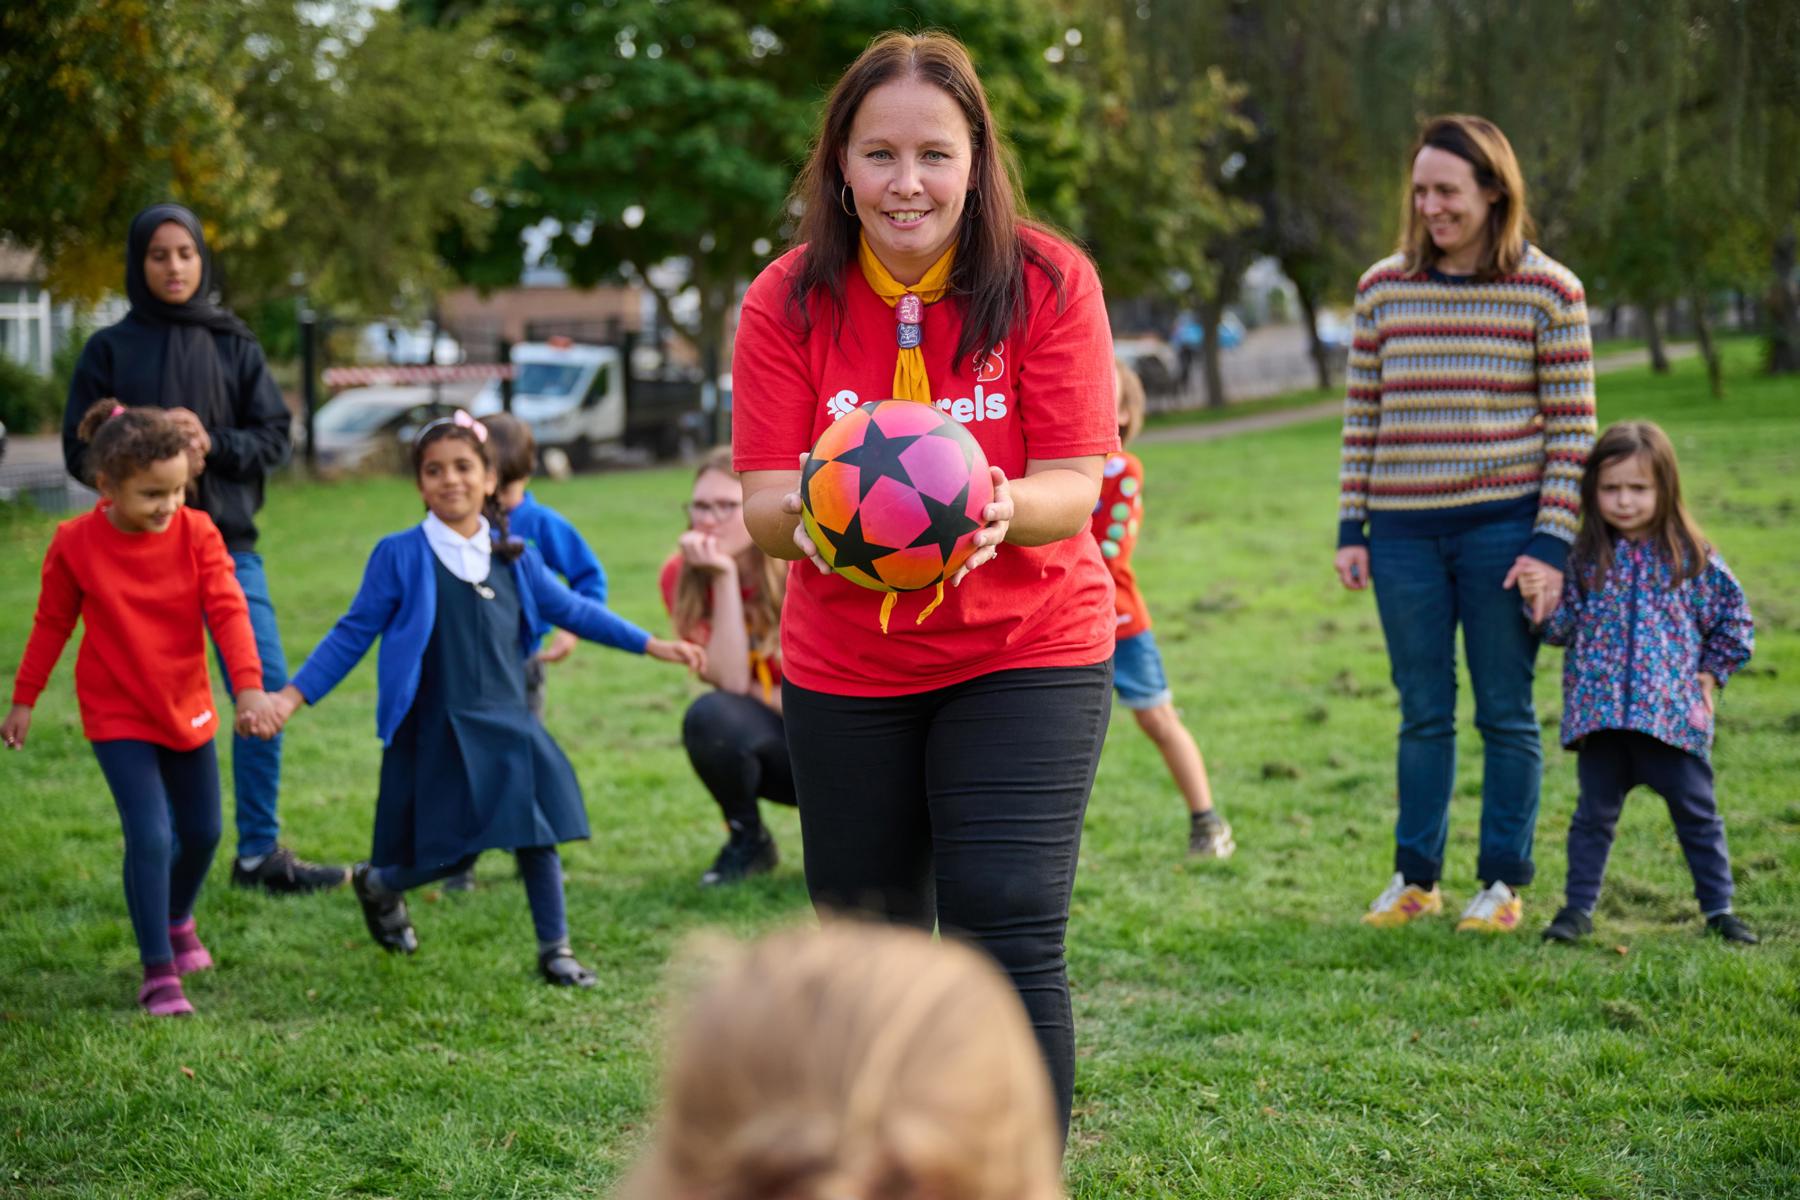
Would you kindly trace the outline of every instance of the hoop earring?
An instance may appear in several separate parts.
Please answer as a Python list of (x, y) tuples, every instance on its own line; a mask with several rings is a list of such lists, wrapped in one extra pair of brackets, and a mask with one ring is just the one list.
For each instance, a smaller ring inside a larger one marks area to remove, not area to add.
[(850, 186), (846, 181), (840, 191), (840, 206), (846, 214), (854, 218), (857, 214), (850, 200), (851, 190)]

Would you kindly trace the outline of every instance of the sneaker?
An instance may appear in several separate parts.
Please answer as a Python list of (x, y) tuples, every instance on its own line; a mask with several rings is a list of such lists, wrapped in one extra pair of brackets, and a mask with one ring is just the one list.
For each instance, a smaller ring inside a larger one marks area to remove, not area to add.
[(754, 834), (735, 835), (723, 846), (711, 867), (700, 878), (701, 887), (723, 886), (739, 882), (749, 877), (771, 871), (779, 861), (778, 851), (772, 835), (765, 826), (760, 826)]
[(1747, 945), (1757, 945), (1760, 941), (1759, 937), (1733, 913), (1728, 911), (1716, 914), (1706, 919), (1707, 930), (1729, 942)]
[(553, 986), (592, 988), (597, 984), (597, 977), (594, 972), (580, 964), (566, 945), (540, 954), (539, 961), (540, 972), (545, 982)]
[(242, 857), (234, 858), (231, 874), (232, 885), (248, 888), (259, 888), (274, 894), (297, 894), (334, 889), (349, 881), (350, 872), (342, 867), (318, 865), (299, 858), (286, 846), (278, 846), (251, 869)]
[(1509, 933), (1516, 930), (1522, 919), (1522, 901), (1514, 890), (1502, 881), (1496, 881), (1475, 895), (1463, 913), (1456, 927), (1459, 932)]
[(186, 997), (179, 977), (171, 974), (145, 978), (137, 997), (138, 1004), (151, 1016), (185, 1016), (194, 1014), (194, 1009)]
[(1188, 852), (1189, 856), (1227, 859), (1236, 849), (1231, 826), (1214, 811), (1210, 810), (1204, 813), (1191, 814)]
[(1402, 873), (1396, 872), (1389, 884), (1361, 918), (1362, 923), (1378, 927), (1400, 926), (1422, 916), (1441, 914), (1443, 907), (1441, 891), (1435, 882), (1428, 891), (1406, 881)]
[(1565, 943), (1572, 943), (1590, 934), (1594, 928), (1590, 915), (1574, 907), (1565, 905), (1558, 912), (1542, 933), (1543, 940)]
[(377, 891), (368, 877), (371, 870), (370, 863), (358, 863), (352, 872), (352, 888), (362, 908), (366, 926), (375, 942), (390, 952), (409, 954), (416, 953), (418, 942), (403, 896), (386, 890)]

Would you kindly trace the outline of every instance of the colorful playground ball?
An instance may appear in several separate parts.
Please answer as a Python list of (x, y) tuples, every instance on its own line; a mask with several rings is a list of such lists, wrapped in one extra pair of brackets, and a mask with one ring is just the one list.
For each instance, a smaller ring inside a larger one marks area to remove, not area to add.
[(912, 591), (934, 586), (955, 573), (972, 552), (993, 488), (984, 451), (963, 426), (931, 405), (905, 400), (870, 401), (835, 421), (817, 440), (804, 469), (800, 488), (804, 527), (824, 560), (841, 576), (865, 588), (888, 592)]

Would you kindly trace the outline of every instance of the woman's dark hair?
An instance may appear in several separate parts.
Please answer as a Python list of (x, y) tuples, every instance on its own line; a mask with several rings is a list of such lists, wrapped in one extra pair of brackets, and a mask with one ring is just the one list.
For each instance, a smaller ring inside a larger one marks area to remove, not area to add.
[(1673, 445), (1660, 427), (1649, 421), (1621, 421), (1609, 427), (1597, 440), (1588, 456), (1581, 483), (1581, 522), (1571, 553), (1572, 565), (1580, 572), (1584, 587), (1598, 588), (1613, 564), (1612, 531), (1600, 511), (1598, 499), (1601, 472), (1607, 465), (1641, 455), (1647, 461), (1656, 489), (1656, 508), (1649, 535), (1673, 571), (1672, 586), (1700, 576), (1706, 567), (1712, 548), (1682, 502), (1678, 467)]
[(163, 409), (148, 407), (122, 407), (116, 399), (108, 398), (96, 402), (82, 415), (76, 437), (89, 445), (86, 466), (92, 483), (103, 473), (115, 485), (156, 463), (187, 454), (188, 436)]
[(500, 487), (504, 488), (521, 480), (529, 480), (535, 471), (537, 451), (535, 439), (528, 425), (511, 414), (499, 413), (482, 419), (489, 436), (488, 444)]
[[(458, 418), (442, 418), (428, 423), (415, 438), (412, 450), (412, 464), (416, 481), (422, 474), (425, 450), (431, 445), (446, 439), (463, 440), (490, 469), (494, 468), (494, 459), (489, 449), (486, 426), (481, 422), (457, 414), (469, 423), (459, 423)], [(503, 562), (512, 563), (524, 552), (525, 542), (511, 538), (507, 517), (495, 492), (484, 499), (482, 513), (489, 522), (493, 554)]]
[(822, 292), (839, 322), (845, 313), (844, 271), (858, 256), (860, 220), (842, 207), (841, 196), (846, 184), (839, 160), (859, 108), (872, 90), (898, 79), (914, 79), (940, 88), (957, 104), (969, 126), (972, 146), (971, 185), (963, 210), (950, 282), (950, 299), (966, 312), (954, 359), (983, 361), (1023, 315), (1027, 295), (1024, 272), (1027, 260), (1045, 271), (1055, 286), (1059, 307), (1064, 301), (1062, 271), (1020, 236), (1021, 226), (1054, 235), (1047, 227), (1027, 219), (1005, 146), (1001, 143), (984, 90), (964, 45), (946, 34), (889, 32), (875, 39), (845, 72), (829, 95), (814, 146), (790, 193), (789, 207), (800, 212), (795, 242), (806, 246), (788, 296), (789, 315), (803, 328), (810, 327), (809, 299)]

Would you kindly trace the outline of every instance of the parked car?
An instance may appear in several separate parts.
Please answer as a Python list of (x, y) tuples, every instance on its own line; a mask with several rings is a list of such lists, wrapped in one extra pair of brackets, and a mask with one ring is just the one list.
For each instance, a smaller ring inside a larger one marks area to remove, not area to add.
[[(598, 456), (627, 448), (643, 449), (660, 458), (674, 457), (700, 443), (704, 429), (699, 372), (669, 364), (650, 346), (575, 343), (563, 337), (513, 346), (511, 359), (517, 371), (512, 388), (512, 413), (528, 425), (548, 463), (551, 451), (561, 452), (576, 470), (590, 465)], [(477, 417), (502, 411), (501, 386), (497, 380), (483, 386), (470, 408)]]
[(1114, 341), (1114, 353), (1117, 358), (1135, 371), (1144, 385), (1147, 397), (1152, 400), (1173, 395), (1180, 389), (1179, 357), (1167, 341), (1153, 334), (1117, 336)]
[(411, 441), (419, 428), (430, 420), (453, 413), (458, 408), (428, 386), (375, 386), (346, 389), (320, 407), (315, 415), (316, 462), (321, 470), (334, 473), (368, 470), (386, 471), (410, 469), (409, 457)]

